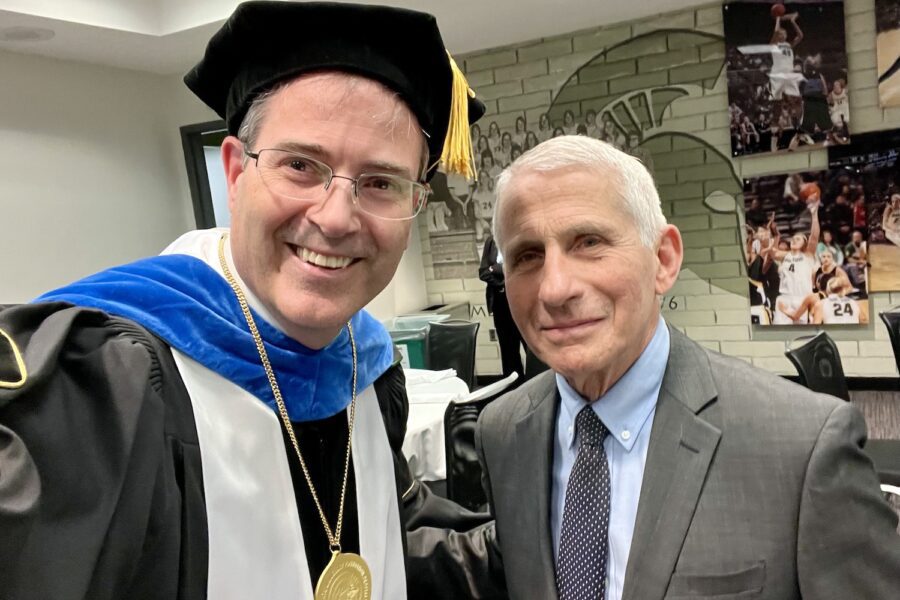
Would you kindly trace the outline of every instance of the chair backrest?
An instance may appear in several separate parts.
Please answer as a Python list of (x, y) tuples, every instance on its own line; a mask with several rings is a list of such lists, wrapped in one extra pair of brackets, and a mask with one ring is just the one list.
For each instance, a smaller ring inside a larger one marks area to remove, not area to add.
[(471, 390), (475, 387), (475, 363), (476, 339), (480, 323), (458, 320), (449, 320), (442, 322), (435, 322), (430, 324), (427, 338), (428, 368), (434, 370), (455, 369), (458, 377), (466, 383)]
[(787, 344), (785, 354), (797, 369), (801, 384), (813, 391), (832, 395), (850, 401), (850, 396), (838, 349), (828, 334), (823, 331), (815, 335), (797, 338)]
[(549, 369), (549, 367), (536, 356), (530, 348), (526, 348), (526, 356), (524, 380), (525, 381), (529, 380), (539, 374)]
[(900, 307), (894, 307), (887, 311), (879, 313), (879, 316), (885, 324), (887, 328), (898, 370), (900, 373), (900, 311)]
[(515, 373), (469, 396), (477, 399), (461, 402), (450, 402), (446, 410), (444, 418), (445, 449), (447, 480), (447, 498), (470, 510), (477, 511), (485, 510), (486, 498), (481, 482), (481, 468), (475, 447), (474, 435), (477, 420), (484, 407), (504, 393), (519, 375)]

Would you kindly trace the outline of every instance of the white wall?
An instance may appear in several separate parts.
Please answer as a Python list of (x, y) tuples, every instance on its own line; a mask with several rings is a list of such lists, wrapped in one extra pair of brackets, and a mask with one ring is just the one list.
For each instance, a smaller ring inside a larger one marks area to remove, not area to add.
[(173, 134), (164, 77), (11, 53), (0, 53), (0, 221), (3, 225), (0, 240), (0, 302), (23, 302), (46, 290), (108, 266), (153, 254), (193, 225), (188, 192), (179, 188), (180, 182), (173, 169), (177, 163), (184, 172), (184, 163), (176, 128)]
[[(195, 225), (179, 127), (218, 118), (186, 89), (179, 76), (163, 76), (4, 52), (0, 52), (0, 304), (28, 301), (43, 292), (107, 267), (158, 253), (169, 242)], [(415, 233), (393, 284), (376, 302), (379, 319), (425, 306), (426, 297), (419, 239)]]

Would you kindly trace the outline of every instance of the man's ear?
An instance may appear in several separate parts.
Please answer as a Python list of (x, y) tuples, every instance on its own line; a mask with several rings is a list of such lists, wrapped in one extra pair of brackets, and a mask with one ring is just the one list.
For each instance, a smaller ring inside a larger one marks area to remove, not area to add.
[(221, 147), (221, 158), (225, 173), (228, 195), (229, 210), (233, 210), (233, 205), (236, 200), (236, 190), (238, 177), (244, 172), (244, 155), (242, 142), (236, 136), (228, 136), (223, 141)]
[(661, 230), (657, 251), (658, 266), (656, 276), (656, 294), (662, 295), (669, 291), (676, 281), (680, 272), (683, 258), (683, 244), (679, 230), (674, 225), (668, 224)]

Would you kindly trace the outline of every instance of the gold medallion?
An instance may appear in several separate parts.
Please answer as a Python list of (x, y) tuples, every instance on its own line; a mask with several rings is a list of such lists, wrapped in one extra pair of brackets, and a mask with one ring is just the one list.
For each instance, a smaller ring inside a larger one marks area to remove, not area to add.
[(334, 551), (332, 557), (318, 581), (315, 591), (315, 600), (371, 600), (371, 578), (369, 569), (363, 558), (357, 554)]

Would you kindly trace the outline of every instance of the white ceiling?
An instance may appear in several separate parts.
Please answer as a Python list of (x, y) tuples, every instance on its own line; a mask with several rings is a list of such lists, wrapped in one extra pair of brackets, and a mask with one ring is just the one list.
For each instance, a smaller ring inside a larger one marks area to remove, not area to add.
[[(240, 0), (0, 0), (0, 31), (12, 27), (45, 28), (56, 33), (52, 39), (45, 41), (0, 41), (0, 50), (31, 54), (163, 74), (185, 73), (201, 56), (207, 41)], [(454, 55), (620, 22), (699, 4), (701, 0), (412, 0), (381, 0), (377, 3), (426, 11), (436, 15), (447, 47)]]

